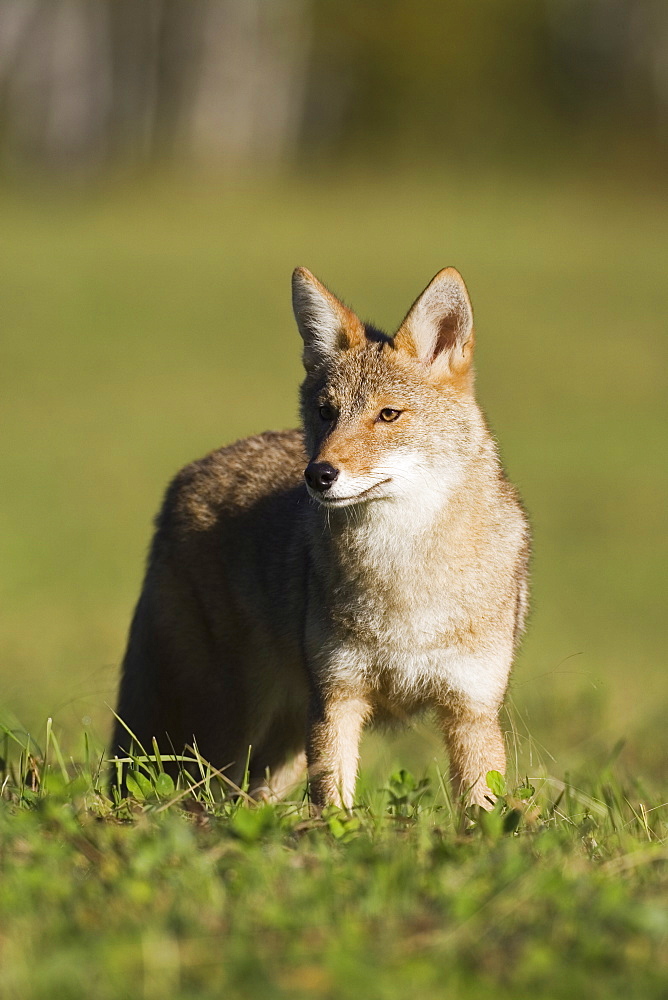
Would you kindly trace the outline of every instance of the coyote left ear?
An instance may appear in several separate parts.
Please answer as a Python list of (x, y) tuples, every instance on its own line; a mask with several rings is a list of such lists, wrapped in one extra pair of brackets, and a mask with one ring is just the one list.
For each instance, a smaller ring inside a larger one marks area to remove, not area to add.
[(412, 306), (394, 338), (396, 348), (408, 352), (440, 373), (464, 373), (470, 366), (473, 348), (473, 313), (466, 286), (460, 274), (455, 268), (449, 267), (439, 272), (432, 280)]

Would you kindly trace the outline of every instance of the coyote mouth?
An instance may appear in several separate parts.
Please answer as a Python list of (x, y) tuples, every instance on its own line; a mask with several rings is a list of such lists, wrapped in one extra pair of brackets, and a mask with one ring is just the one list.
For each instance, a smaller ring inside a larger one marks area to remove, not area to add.
[(391, 478), (387, 478), (354, 495), (343, 497), (329, 496), (326, 494), (317, 494), (313, 491), (309, 490), (311, 496), (324, 506), (331, 507), (350, 505), (365, 499), (374, 499), (370, 495), (379, 487), (391, 482)]

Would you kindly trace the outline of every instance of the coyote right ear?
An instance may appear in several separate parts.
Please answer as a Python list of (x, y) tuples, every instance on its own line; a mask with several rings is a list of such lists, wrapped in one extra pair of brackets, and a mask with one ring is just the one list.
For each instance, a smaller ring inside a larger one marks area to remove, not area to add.
[(299, 267), (292, 274), (292, 295), (293, 309), (298, 328), (304, 342), (303, 362), (306, 368), (317, 366), (341, 351), (349, 349), (356, 343), (363, 343), (365, 337), (363, 324), (355, 314), (341, 302), (305, 268)]

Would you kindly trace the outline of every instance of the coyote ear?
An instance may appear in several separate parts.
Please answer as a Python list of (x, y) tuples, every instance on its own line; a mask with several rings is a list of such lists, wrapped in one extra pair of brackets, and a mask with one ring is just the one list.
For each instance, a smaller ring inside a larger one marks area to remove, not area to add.
[(356, 315), (340, 301), (305, 268), (299, 267), (292, 274), (292, 295), (293, 309), (298, 328), (304, 342), (303, 360), (306, 367), (316, 366), (336, 354), (364, 341), (364, 327)]
[(473, 346), (473, 313), (466, 286), (460, 274), (455, 268), (449, 267), (439, 272), (414, 303), (396, 334), (394, 342), (397, 349), (404, 350), (443, 373), (461, 373), (468, 369), (471, 362)]

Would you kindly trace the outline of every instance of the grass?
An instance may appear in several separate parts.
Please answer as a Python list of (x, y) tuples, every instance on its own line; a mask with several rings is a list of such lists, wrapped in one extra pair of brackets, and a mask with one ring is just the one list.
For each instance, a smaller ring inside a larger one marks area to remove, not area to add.
[[(662, 191), (603, 178), (464, 176), (447, 170), (368, 176), (350, 173), (249, 183), (160, 181), (81, 192), (0, 191), (0, 297), (3, 315), (0, 358), (3, 489), (0, 513), (0, 717), (7, 731), (0, 810), (0, 997), (36, 998), (346, 997), (596, 997), (656, 998), (666, 996), (666, 699), (664, 578), (666, 561), (665, 317), (668, 313), (668, 201)], [(302, 800), (266, 807), (222, 798), (223, 786), (202, 761), (202, 785), (189, 792), (138, 766), (133, 799), (121, 805), (103, 794), (103, 762), (120, 660), (154, 514), (166, 482), (180, 465), (229, 440), (295, 422), (300, 350), (289, 308), (289, 271), (304, 263), (372, 321), (394, 328), (415, 295), (441, 266), (455, 263), (468, 281), (476, 312), (479, 395), (534, 525), (533, 614), (509, 695), (510, 786), (491, 816), (463, 815), (447, 799), (441, 742), (427, 720), (402, 733), (367, 737), (356, 813), (312, 820)], [(18, 719), (37, 737), (28, 744)]]
[(667, 981), (668, 804), (656, 802), (637, 782), (622, 782), (611, 768), (586, 781), (528, 778), (509, 791), (496, 775), (498, 797), (493, 812), (463, 811), (451, 802), (440, 773), (417, 780), (406, 770), (389, 776), (381, 788), (363, 781), (359, 804), (351, 815), (332, 809), (313, 819), (302, 796), (275, 806), (228, 798), (228, 787), (200, 758), (201, 776), (174, 786), (157, 760), (134, 759), (134, 798), (110, 800), (105, 793), (103, 756), (89, 752), (77, 763), (66, 759), (49, 723), (41, 748), (16, 734), (7, 735), (0, 810), (0, 997), (43, 998), (246, 998), (405, 998), (570, 996), (664, 998)]

